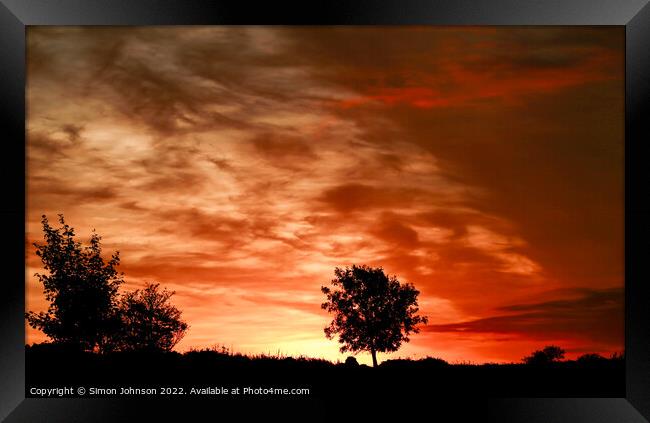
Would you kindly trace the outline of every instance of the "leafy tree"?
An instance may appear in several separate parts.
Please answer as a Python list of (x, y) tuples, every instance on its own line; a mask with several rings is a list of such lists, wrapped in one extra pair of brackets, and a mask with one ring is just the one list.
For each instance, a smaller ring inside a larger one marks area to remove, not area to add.
[(544, 365), (562, 360), (564, 357), (565, 351), (561, 348), (557, 346), (551, 345), (552, 346), (547, 346), (542, 350), (538, 350), (532, 353), (532, 355), (523, 358), (522, 361), (527, 364), (532, 365)]
[(113, 335), (117, 329), (119, 321), (116, 312), (118, 288), (123, 281), (121, 274), (116, 269), (120, 262), (119, 252), (115, 252), (107, 262), (102, 258), (101, 237), (93, 230), (88, 246), (84, 246), (75, 239), (74, 229), (65, 223), (63, 215), (59, 214), (60, 228), (53, 228), (49, 223), (47, 218), (44, 214), (41, 221), (43, 228), (45, 244), (34, 243), (36, 253), (40, 258), (45, 269), (49, 274), (35, 274), (43, 285), (46, 300), (50, 302), (47, 312), (34, 313), (30, 311), (26, 313), (26, 319), (31, 327), (41, 330), (56, 343), (69, 345), (82, 350), (103, 352), (111, 350)]
[(143, 351), (170, 351), (182, 338), (188, 328), (188, 324), (180, 319), (181, 313), (176, 307), (169, 303), (169, 300), (174, 293), (166, 290), (159, 290), (159, 284), (149, 284), (142, 290), (136, 290), (125, 294), (122, 298), (120, 304), (120, 313), (122, 321), (122, 330), (120, 340), (122, 350)]
[(373, 361), (373, 367), (377, 366), (376, 352), (396, 352), (403, 342), (408, 342), (410, 332), (418, 333), (417, 324), (426, 323), (428, 318), (416, 315), (418, 308), (417, 297), (419, 293), (412, 284), (401, 284), (395, 276), (388, 277), (381, 268), (353, 265), (352, 268), (335, 268), (335, 278), (331, 281), (333, 288), (321, 287), (322, 292), (326, 295), (327, 301), (320, 306), (324, 309), (335, 314), (333, 321), (324, 330), (326, 337), (331, 340), (335, 334), (339, 334), (339, 343), (343, 344), (339, 351), (346, 352), (370, 351)]

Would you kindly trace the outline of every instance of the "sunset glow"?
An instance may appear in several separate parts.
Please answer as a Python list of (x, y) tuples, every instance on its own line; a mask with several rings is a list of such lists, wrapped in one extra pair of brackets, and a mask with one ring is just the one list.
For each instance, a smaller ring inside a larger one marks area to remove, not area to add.
[[(570, 359), (588, 351), (607, 355), (624, 349), (623, 168), (624, 136), (624, 28), (541, 27), (392, 27), (32, 27), (28, 28), (26, 308), (33, 311), (48, 307), (34, 273), (42, 271), (32, 243), (42, 241), (40, 218), (45, 213), (52, 223), (59, 212), (84, 240), (94, 227), (102, 237), (106, 254), (119, 249), (128, 290), (155, 281), (176, 292), (173, 300), (191, 327), (176, 350), (223, 345), (243, 353), (278, 353), (345, 360), (336, 341), (327, 340), (322, 331), (332, 317), (319, 308), (324, 297), (319, 288), (332, 280), (334, 268), (360, 264), (379, 266), (420, 290), (420, 309), (430, 322), (392, 357), (439, 357), (449, 361), (510, 362), (548, 344), (562, 345)], [(27, 326), (27, 343), (45, 341), (45, 335)], [(369, 354), (359, 354), (359, 362), (370, 363)]]

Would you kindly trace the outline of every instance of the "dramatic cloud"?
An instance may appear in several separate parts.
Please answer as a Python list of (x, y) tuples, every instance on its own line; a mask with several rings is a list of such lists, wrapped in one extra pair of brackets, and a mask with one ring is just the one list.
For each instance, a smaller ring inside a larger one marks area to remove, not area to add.
[[(192, 327), (179, 349), (224, 344), (245, 352), (277, 351), (341, 359), (336, 343), (325, 339), (321, 330), (328, 322), (319, 288), (333, 278), (333, 268), (354, 263), (380, 266), (421, 290), (421, 310), (430, 317), (430, 326), (395, 355), (412, 356), (436, 355), (450, 360), (513, 361), (548, 342), (559, 342), (573, 354), (586, 351), (606, 353), (622, 350), (623, 223), (624, 31), (619, 28), (544, 27), (536, 28), (441, 28), (419, 27), (38, 27), (28, 29), (27, 308), (41, 311), (46, 305), (34, 273), (41, 270), (31, 243), (41, 240), (40, 216), (61, 213), (83, 238), (94, 228), (102, 235), (106, 250), (120, 250), (128, 289), (155, 280), (176, 291), (175, 301)], [(43, 334), (28, 329), (28, 342), (43, 340)]]
[(622, 310), (624, 295), (622, 289), (596, 290), (584, 290), (579, 297), (572, 299), (553, 300), (539, 303), (521, 304), (500, 307), (497, 311), (499, 315), (460, 323), (437, 325), (429, 325), (423, 330), (431, 332), (449, 332), (505, 334), (542, 340), (563, 339), (581, 339), (605, 346), (621, 342), (624, 325)]

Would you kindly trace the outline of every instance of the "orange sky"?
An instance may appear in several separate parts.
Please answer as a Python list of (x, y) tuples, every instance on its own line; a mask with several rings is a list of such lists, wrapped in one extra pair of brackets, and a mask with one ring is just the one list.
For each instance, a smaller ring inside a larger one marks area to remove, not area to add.
[[(324, 298), (319, 288), (333, 278), (333, 267), (357, 264), (378, 266), (419, 288), (421, 309), (430, 323), (393, 357), (436, 356), (451, 361), (515, 361), (550, 342), (565, 347), (570, 358), (585, 352), (610, 353), (623, 350), (623, 264), (624, 28), (532, 27), (440, 28), (418, 27), (155, 27), (127, 28), (29, 27), (28, 36), (27, 309), (39, 311), (47, 306), (34, 275), (40, 264), (30, 243), (41, 239), (40, 216), (62, 214), (84, 239), (94, 227), (103, 238), (106, 252), (119, 249), (129, 290), (154, 280), (177, 292), (174, 301), (191, 327), (177, 350), (223, 344), (241, 352), (267, 352), (344, 359), (335, 341), (325, 340), (323, 330), (330, 318), (318, 307)], [(27, 343), (42, 341), (43, 334), (28, 328)], [(357, 357), (367, 363), (367, 353)]]

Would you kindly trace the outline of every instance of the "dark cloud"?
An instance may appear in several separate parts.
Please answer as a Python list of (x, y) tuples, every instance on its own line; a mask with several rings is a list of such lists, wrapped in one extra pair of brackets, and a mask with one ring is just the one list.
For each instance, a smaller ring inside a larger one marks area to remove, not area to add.
[(367, 211), (373, 209), (404, 207), (419, 199), (423, 194), (420, 190), (413, 188), (395, 189), (374, 187), (376, 186), (354, 183), (348, 183), (328, 189), (320, 196), (320, 200), (328, 205), (337, 212), (346, 213), (357, 211)]
[(68, 123), (63, 125), (62, 130), (68, 136), (71, 143), (74, 144), (78, 144), (81, 139), (81, 133), (83, 130), (83, 126)]
[(584, 311), (605, 308), (622, 308), (624, 296), (623, 290), (619, 288), (612, 288), (614, 289), (596, 290), (583, 289), (578, 291), (582, 296), (576, 299), (565, 299), (549, 301), (539, 303), (523, 304), (518, 304), (501, 307), (498, 310), (518, 312), (523, 311), (560, 312), (566, 311), (577, 310)]
[(68, 155), (67, 151), (71, 146), (63, 142), (55, 140), (43, 132), (38, 132), (32, 131), (28, 133), (29, 142), (30, 147), (27, 152), (28, 158), (31, 160), (39, 161), (46, 160), (55, 160), (63, 157), (67, 157)]
[(83, 130), (83, 126), (70, 123), (65, 123), (55, 130), (45, 131), (28, 131), (29, 145), (28, 153), (31, 160), (45, 162), (65, 158), (69, 158), (79, 151), (82, 141), (81, 133)]
[(196, 168), (196, 157), (199, 151), (192, 146), (182, 146), (170, 141), (159, 141), (152, 146), (145, 158), (133, 160), (131, 165), (139, 167), (143, 174), (138, 180), (136, 187), (143, 192), (173, 193), (178, 192), (200, 192), (205, 183), (205, 175)]
[(235, 248), (248, 238), (255, 223), (244, 219), (235, 219), (222, 214), (209, 214), (201, 211), (195, 208), (181, 208), (173, 210), (164, 210), (157, 213), (159, 217), (167, 224), (160, 229), (166, 233), (183, 232), (188, 234), (193, 237), (217, 241), (227, 244), (229, 248)]
[(139, 205), (137, 201), (127, 201), (119, 204), (119, 208), (120, 207), (124, 209), (135, 211), (144, 211), (148, 210), (148, 209)]
[(516, 335), (534, 339), (549, 339), (554, 337), (583, 339), (597, 343), (611, 345), (621, 345), (623, 336), (623, 324), (624, 294), (621, 288), (602, 290), (584, 290), (578, 298), (555, 300), (537, 303), (517, 304), (501, 307), (497, 311), (510, 313), (453, 324), (429, 325), (423, 330), (430, 332), (451, 332), (467, 334), (476, 333), (495, 333)]
[(225, 159), (215, 158), (208, 158), (207, 160), (211, 163), (215, 165), (218, 169), (225, 171), (231, 171), (233, 170), (233, 166), (231, 162), (231, 161)]
[(47, 195), (67, 197), (70, 202), (89, 202), (111, 200), (119, 197), (119, 190), (112, 186), (100, 186), (96, 187), (90, 186), (73, 186), (66, 184), (58, 184), (54, 183), (42, 190), (47, 192)]
[(267, 132), (258, 134), (250, 141), (255, 151), (272, 165), (291, 170), (299, 170), (317, 158), (315, 151), (308, 143), (307, 139), (293, 135), (272, 133)]
[(479, 222), (484, 223), (485, 218), (481, 215), (477, 213), (472, 213), (456, 211), (435, 210), (418, 214), (416, 219), (428, 225), (434, 225), (437, 227), (441, 227), (451, 229), (456, 237), (465, 235), (468, 222)]
[(400, 219), (393, 216), (386, 216), (377, 226), (373, 233), (379, 238), (401, 248), (413, 248), (418, 246), (419, 242), (417, 231), (401, 222)]

